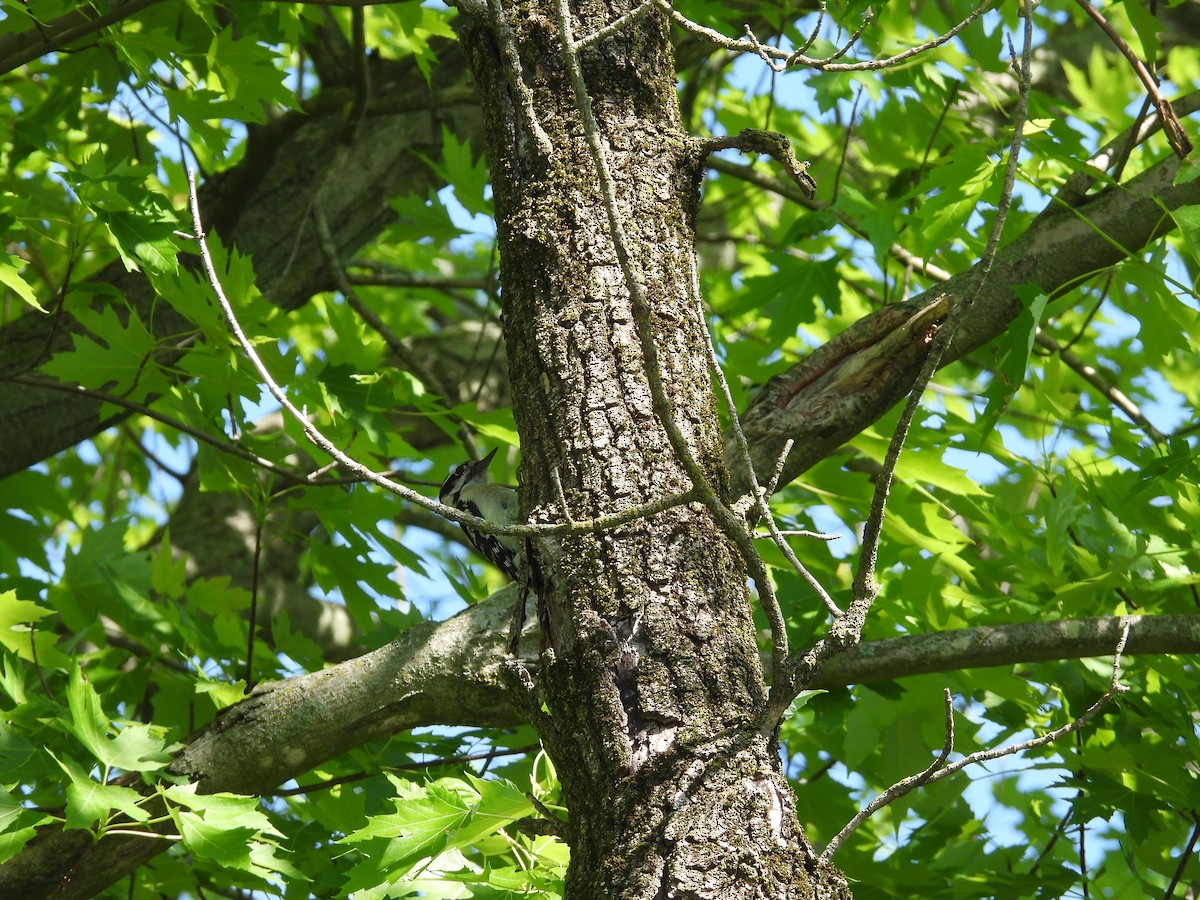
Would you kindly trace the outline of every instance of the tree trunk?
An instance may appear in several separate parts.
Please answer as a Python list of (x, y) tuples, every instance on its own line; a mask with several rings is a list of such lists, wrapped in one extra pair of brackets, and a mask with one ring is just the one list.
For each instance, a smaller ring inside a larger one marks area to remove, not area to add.
[[(709, 483), (723, 496), (728, 484), (709, 373), (706, 334), (692, 271), (702, 147), (681, 129), (666, 19), (655, 10), (583, 53), (582, 64), (600, 137), (613, 177), (618, 214), (628, 238), (626, 249), (650, 308), (635, 303), (622, 270), (575, 93), (564, 62), (554, 3), (524, 0), (503, 10), (478, 8), (462, 17), (461, 35), (482, 93), (498, 225), (505, 326), (517, 421), (522, 437), (524, 502), (539, 522), (566, 518), (550, 473), (557, 472), (570, 516), (582, 520), (682, 492), (691, 484), (663, 426), (664, 402)], [(849, 896), (839, 873), (815, 870), (771, 736), (761, 736), (755, 724), (766, 698), (742, 559), (704, 507), (693, 503), (600, 535), (575, 536), (540, 550), (548, 581), (539, 605), (545, 644), (538, 689), (548, 714), (537, 727), (557, 767), (571, 816), (567, 831), (572, 853), (567, 898), (797, 898)], [(584, 2), (572, 9), (577, 38), (600, 28), (631, 8)], [(640, 329), (650, 330), (666, 396), (654, 398)], [(515, 47), (521, 72), (507, 68)]]

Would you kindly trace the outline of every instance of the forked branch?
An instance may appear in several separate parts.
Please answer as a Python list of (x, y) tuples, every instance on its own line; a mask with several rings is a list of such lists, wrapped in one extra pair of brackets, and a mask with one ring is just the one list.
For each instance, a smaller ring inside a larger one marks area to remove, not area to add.
[[(812, 647), (790, 659), (785, 667), (789, 689), (803, 689), (816, 671), (831, 657), (858, 643), (868, 615), (879, 592), (876, 576), (876, 565), (887, 501), (894, 478), (895, 469), (923, 394), (952, 340), (956, 328), (964, 319), (976, 297), (982, 292), (993, 263), (1011, 199), (1027, 110), (1032, 48), (1032, 19), (1026, 16), (1023, 51), (1019, 59), (1013, 49), (1013, 64), (1017, 71), (1020, 91), (1014, 116), (1013, 133), (1002, 191), (993, 225), (971, 289), (956, 303), (949, 308), (944, 321), (933, 331), (928, 352), (895, 428), (876, 481), (875, 492), (864, 528), (858, 565), (853, 584), (852, 600), (844, 615), (835, 619), (826, 635)], [(772, 716), (781, 717), (792, 697), (771, 692)]]
[(1170, 103), (1159, 91), (1157, 81), (1142, 61), (1132, 50), (1127, 43), (1098, 10), (1087, 0), (1076, 0), (1077, 4), (1097, 23), (1130, 64), (1144, 85), (1158, 112), (1167, 138), (1173, 150), (1182, 160), (1192, 151), (1192, 144)]
[(765, 59), (782, 61), (785, 67), (802, 66), (828, 72), (869, 71), (889, 68), (946, 43), (979, 18), (991, 5), (992, 0), (985, 0), (964, 19), (942, 34), (890, 57), (847, 63), (836, 62), (853, 44), (861, 33), (862, 28), (841, 48), (829, 57), (818, 58), (763, 45), (754, 38), (736, 39), (730, 38), (715, 30), (689, 20), (664, 0), (657, 1), (676, 24), (724, 49), (736, 52), (754, 53)]
[(946, 731), (946, 742), (939, 756), (930, 767), (918, 774), (902, 780), (877, 796), (862, 810), (833, 838), (822, 852), (820, 858), (827, 863), (849, 835), (872, 815), (917, 787), (933, 783), (958, 772), (967, 766), (1013, 755), (1050, 744), (1062, 737), (1079, 731), (1088, 725), (1102, 709), (1118, 696), (1129, 691), (1127, 686), (1120, 684), (1120, 663), (1130, 631), (1129, 623), (1123, 621), (1119, 640), (1115, 649), (1109, 688), (1078, 718), (1059, 728), (1030, 740), (974, 753), (952, 763), (945, 763), (952, 749), (953, 735), (952, 708), (949, 691), (945, 691), (947, 720)]

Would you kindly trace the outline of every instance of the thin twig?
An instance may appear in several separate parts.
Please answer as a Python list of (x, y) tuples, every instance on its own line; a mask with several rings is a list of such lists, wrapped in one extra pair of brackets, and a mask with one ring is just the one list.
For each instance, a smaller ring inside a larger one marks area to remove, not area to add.
[[(763, 51), (773, 58), (787, 60), (790, 65), (800, 65), (824, 71), (833, 72), (878, 70), (896, 65), (924, 52), (946, 43), (981, 16), (991, 6), (992, 0), (985, 0), (964, 19), (946, 32), (930, 40), (887, 58), (849, 63), (832, 62), (840, 53), (825, 59), (818, 59), (766, 46)], [(660, 6), (670, 15), (671, 19), (686, 30), (730, 51), (758, 53), (754, 43), (746, 39), (732, 39), (714, 30), (690, 20), (677, 11), (665, 0), (657, 0)]]
[(1183, 877), (1189, 861), (1200, 837), (1200, 814), (1193, 810), (1191, 814), (1193, 821), (1193, 827), (1187, 845), (1181, 855), (1178, 865), (1166, 890), (1163, 895), (1163, 900), (1171, 900), (1175, 895), (1175, 891)]
[(558, 468), (554, 466), (551, 470), (551, 477), (560, 509), (565, 521), (569, 524), (575, 524), (565, 494)]
[(774, 74), (779, 74), (786, 70), (787, 66), (786, 62), (778, 64), (772, 61), (771, 56), (766, 52), (767, 48), (762, 45), (752, 30), (750, 24), (744, 25), (744, 33), (756, 52), (764, 63), (771, 69)]
[(517, 102), (516, 106), (525, 129), (533, 140), (542, 159), (547, 159), (553, 154), (553, 146), (547, 134), (536, 117), (532, 92), (525, 82), (522, 72), (522, 66), (516, 46), (516, 39), (504, 13), (502, 0), (487, 0), (494, 25), (494, 33), (500, 45), (501, 54), (504, 61), (504, 73), (510, 89)]
[(492, 294), (496, 286), (491, 278), (470, 276), (446, 277), (432, 277), (424, 274), (395, 270), (370, 262), (352, 261), (349, 266), (368, 269), (375, 273), (369, 275), (346, 273), (346, 279), (349, 284), (359, 286), (376, 286), (422, 288), (427, 288), (452, 294), (457, 291), (477, 290)]
[(839, 197), (841, 180), (850, 150), (850, 145), (856, 123), (857, 111), (863, 92), (863, 86), (859, 85), (856, 91), (849, 118), (843, 137), (843, 147), (834, 176), (832, 193), (830, 203), (836, 203)]
[(817, 38), (822, 30), (827, 10), (827, 5), (825, 0), (821, 0), (816, 24), (804, 44), (794, 51), (793, 56), (801, 55), (810, 48)]
[(945, 765), (953, 749), (954, 737), (953, 698), (949, 689), (944, 689), (945, 740), (942, 749), (938, 756), (924, 771), (901, 780), (876, 796), (861, 810), (834, 836), (821, 854), (821, 858), (827, 860), (834, 854), (848, 836), (876, 812), (921, 786), (929, 782), (933, 775)]
[(310, 210), (317, 235), (331, 276), (337, 289), (345, 298), (347, 303), (369, 327), (378, 333), (398, 360), (418, 379), (455, 403), (459, 398), (450, 392), (422, 365), (413, 352), (387, 324), (359, 297), (346, 273), (340, 258), (330, 227), (319, 202), (315, 202)]
[(827, 64), (832, 63), (846, 54), (859, 40), (866, 29), (874, 20), (874, 13), (871, 7), (867, 7), (860, 25), (843, 46), (832, 55), (817, 61), (813, 64), (814, 68), (824, 69), (828, 70)]
[(799, 529), (780, 529), (775, 533), (757, 533), (753, 536), (757, 539), (775, 538), (776, 534), (783, 536), (794, 536), (814, 539), (828, 542), (839, 539), (840, 535)]
[[(1060, 206), (1076, 207), (1097, 179), (1090, 170), (1106, 171), (1111, 167), (1115, 167), (1131, 148), (1143, 142), (1165, 126), (1160, 112), (1156, 117), (1141, 120), (1108, 142), (1088, 160), (1083, 167), (1069, 178), (1039, 218), (1055, 212)], [(1175, 98), (1171, 108), (1179, 115), (1190, 115), (1200, 109), (1200, 90), (1196, 90)]]
[(638, 6), (614, 20), (609, 24), (574, 42), (574, 49), (578, 52), (582, 52), (614, 35), (619, 31), (641, 18), (650, 10), (656, 7), (656, 0), (644, 0)]
[[(1042, 862), (1050, 853), (1060, 838), (1065, 834), (1067, 825), (1074, 811), (1074, 804), (1071, 805), (1063, 815), (1053, 831), (1052, 836), (1034, 862), (1027, 874), (1030, 877), (1036, 876)], [(1075, 802), (1078, 802), (1082, 795), (1082, 791), (1076, 794)]]
[(218, 278), (204, 235), (197, 197), (194, 171), (189, 170), (189, 202), (194, 232), (191, 237), (197, 241), (207, 279), (236, 339), (270, 393), (287, 413), (298, 423), (308, 440), (323, 452), (360, 477), (448, 520), (468, 526), (485, 534), (508, 535), (527, 537), (596, 533), (696, 500), (693, 490), (671, 495), (620, 512), (597, 517), (573, 525), (559, 524), (554, 525), (526, 524), (502, 526), (435, 501), (379, 473), (374, 472), (336, 447), (312, 422), (306, 414), (295, 406), (267, 369), (243, 330)]
[[(1130, 398), (1106, 380), (1100, 373), (1069, 350), (1070, 345), (1079, 340), (1082, 330), (1066, 344), (1060, 344), (1038, 328), (1035, 339), (1040, 346), (1059, 356), (1068, 367), (1096, 389), (1112, 404), (1143, 430), (1152, 441), (1159, 444), (1165, 442), (1166, 436), (1155, 427)], [(907, 249), (895, 244), (890, 248), (893, 255), (907, 263), (922, 264)], [(951, 274), (935, 266), (926, 265), (924, 274), (938, 281), (950, 280)], [(1098, 304), (1088, 315), (1089, 322), (1099, 308)]]
[[(1118, 696), (1128, 692), (1129, 688), (1120, 683), (1120, 664), (1130, 632), (1130, 623), (1123, 620), (1119, 639), (1115, 649), (1109, 687), (1082, 715), (1065, 725), (1036, 738), (998, 748), (978, 751), (952, 763), (944, 764), (945, 750), (937, 763), (918, 775), (903, 780), (899, 785), (905, 785), (914, 779), (921, 779), (920, 784), (930, 784), (954, 774), (968, 766), (1008, 756), (1047, 745), (1065, 736), (1079, 731), (1088, 725), (1102, 709)], [(872, 813), (893, 801), (894, 796), (876, 806), (874, 801), (851, 820), (852, 827), (843, 828), (821, 853), (821, 859), (828, 862), (849, 834)], [(889, 787), (877, 800), (889, 794), (894, 789)], [(913, 788), (907, 787), (899, 796)]]
[[(786, 444), (781, 461), (773, 475), (770, 489), (765, 491), (759, 487), (747, 439), (741, 426), (735, 401), (722, 369), (711, 334), (705, 324), (704, 332), (709, 365), (729, 415), (730, 429), (738, 449), (739, 460), (747, 475), (752, 495), (756, 500), (755, 517), (766, 522), (769, 535), (801, 578), (813, 589), (831, 614), (837, 616), (842, 612), (824, 588), (795, 555), (775, 521), (768, 502), (779, 476), (783, 460), (790, 451), (791, 441)], [(786, 661), (778, 658), (779, 648), (788, 646), (785, 620), (773, 589), (766, 597), (760, 592), (760, 599), (772, 631), (772, 692), (779, 684), (779, 690), (785, 692), (791, 688), (784, 666)], [(703, 323), (705, 319), (699, 283), (698, 269), (693, 255), (690, 265), (691, 287), (697, 302), (697, 314)], [(769, 729), (773, 731), (776, 723), (772, 722)]]
[(244, 670), (245, 694), (250, 695), (256, 683), (253, 674), (255, 635), (258, 624), (257, 619), (261, 565), (261, 555), (263, 543), (264, 512), (259, 514), (255, 527), (251, 574), (251, 596), (248, 617), (248, 632), (246, 658)]
[(773, 496), (777, 488), (785, 463), (790, 454), (795, 442), (793, 438), (788, 438), (785, 442), (770, 479), (766, 488), (766, 493), (768, 497)]
[(1131, 65), (1152, 99), (1159, 113), (1169, 144), (1180, 159), (1185, 159), (1192, 150), (1192, 145), (1169, 101), (1160, 93), (1156, 80), (1143, 63), (1100, 12), (1086, 0), (1076, 0), (1077, 4), (1096, 22)]
[(1086, 823), (1083, 816), (1077, 824), (1079, 871), (1082, 884), (1082, 895), (1085, 900), (1089, 900), (1090, 894), (1089, 881), (1087, 871), (1086, 848)]

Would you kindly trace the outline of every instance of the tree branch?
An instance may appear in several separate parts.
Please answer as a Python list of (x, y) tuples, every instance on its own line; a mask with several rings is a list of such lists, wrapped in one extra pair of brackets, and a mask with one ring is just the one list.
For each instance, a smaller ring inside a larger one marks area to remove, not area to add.
[[(828, 661), (808, 687), (827, 688), (974, 668), (986, 668), (1110, 655), (1120, 633), (1121, 617), (1098, 617), (994, 626), (984, 626), (865, 642)], [(1130, 634), (1125, 653), (1200, 653), (1200, 615), (1124, 617), (1130, 624)]]
[[(190, 739), (170, 769), (199, 783), (201, 792), (261, 793), (354, 747), (406, 730), (433, 725), (515, 727), (528, 712), (513, 699), (503, 672), (509, 658), (507, 632), (517, 587), (510, 586), (443, 622), (418, 625), (384, 648), (318, 672), (260, 685), (244, 702), (220, 712), (213, 721)], [(809, 686), (827, 688), (947, 671), (1111, 655), (1124, 622), (1130, 626), (1126, 654), (1200, 653), (1200, 615), (1110, 617), (975, 628), (866, 642), (830, 660)], [(0, 897), (45, 896), (62, 884), (61, 898), (86, 898), (123, 877), (168, 847), (166, 842), (133, 836), (110, 837), (93, 844), (88, 833), (50, 827), (0, 868)], [(524, 664), (536, 667), (541, 642), (535, 617), (530, 617), (519, 646)]]
[(42, 25), (20, 32), (8, 34), (0, 39), (0, 74), (5, 73), (49, 53), (61, 50), (69, 44), (126, 18), (160, 1), (156, 0), (127, 0), (113, 4), (106, 12), (93, 15), (95, 7), (90, 4), (81, 4), (79, 8)]
[[(879, 418), (909, 392), (926, 357), (928, 329), (945, 313), (947, 306), (974, 289), (977, 266), (956, 275), (907, 302), (889, 305), (860, 321), (764, 385), (741, 421), (759, 474), (772, 472), (787, 439), (796, 441), (784, 467), (780, 484), (788, 483)], [(1175, 185), (1182, 162), (1170, 156), (1124, 185), (1106, 190), (1078, 208), (1060, 207), (1042, 215), (1037, 223), (998, 251), (991, 273), (942, 360), (944, 366), (980, 348), (1004, 332), (1023, 308), (1013, 289), (1019, 284), (1033, 284), (1052, 297), (1061, 295), (1095, 273), (1116, 264), (1175, 227), (1167, 213), (1184, 205), (1200, 204), (1200, 179)], [(736, 449), (727, 439), (726, 456), (736, 477)]]
[(1029, 740), (996, 748), (980, 750), (947, 765), (947, 761), (953, 742), (952, 704), (949, 690), (945, 691), (947, 737), (940, 756), (923, 772), (905, 779), (873, 798), (829, 843), (821, 854), (821, 860), (829, 861), (846, 837), (872, 814), (917, 787), (943, 779), (971, 765), (1013, 755), (1052, 743), (1060, 738), (1083, 729), (1114, 698), (1130, 690), (1119, 682), (1121, 660), (1127, 646), (1130, 624), (1123, 617), (1118, 621), (1119, 636), (1116, 642), (1109, 688), (1081, 715), (1065, 725)]

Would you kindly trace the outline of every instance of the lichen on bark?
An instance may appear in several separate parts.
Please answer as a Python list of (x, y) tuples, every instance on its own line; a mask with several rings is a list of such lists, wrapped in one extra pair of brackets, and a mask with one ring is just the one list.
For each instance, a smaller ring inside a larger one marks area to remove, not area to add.
[[(666, 18), (652, 11), (583, 53), (582, 65), (631, 265), (622, 267), (575, 93), (564, 62), (553, 2), (523, 2), (472, 6), (458, 26), (483, 98), (497, 220), (505, 336), (523, 457), (522, 486), (525, 507), (537, 521), (563, 521), (563, 500), (575, 520), (609, 513), (686, 490), (691, 483), (666, 430), (647, 375), (646, 330), (653, 341), (669, 414), (718, 497), (728, 492), (701, 310), (692, 273), (702, 151), (680, 123)], [(570, 812), (567, 897), (700, 898), (848, 896), (836, 871), (816, 876), (773, 739), (759, 735), (754, 721), (766, 698), (743, 561), (703, 504), (676, 507), (603, 534), (572, 535), (541, 549), (549, 577), (539, 602), (545, 647), (537, 685), (549, 714), (538, 730), (556, 763)], [(627, 13), (631, 5), (584, 2), (570, 8), (577, 38)], [(631, 299), (628, 270), (641, 280), (645, 309)]]

